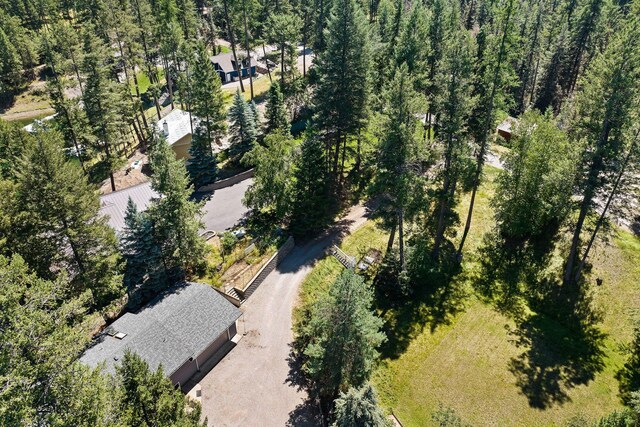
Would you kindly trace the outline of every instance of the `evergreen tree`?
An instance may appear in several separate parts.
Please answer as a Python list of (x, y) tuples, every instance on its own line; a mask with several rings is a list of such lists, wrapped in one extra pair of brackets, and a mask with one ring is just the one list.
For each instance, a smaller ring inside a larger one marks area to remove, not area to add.
[(229, 131), (229, 138), (231, 145), (231, 152), (233, 155), (242, 154), (251, 150), (256, 139), (256, 122), (253, 110), (237, 89), (232, 105), (229, 110), (229, 120), (231, 123)]
[(93, 143), (98, 148), (104, 150), (105, 157), (103, 161), (104, 167), (108, 172), (110, 179), (112, 191), (116, 191), (114, 172), (119, 166), (121, 162), (117, 148), (124, 140), (123, 129), (128, 127), (119, 113), (123, 111), (121, 93), (117, 88), (117, 84), (109, 79), (108, 57), (105, 46), (94, 34), (92, 28), (88, 27), (84, 35), (84, 56), (82, 68), (86, 77), (86, 86), (83, 99), (86, 114), (94, 139)]
[(403, 65), (396, 73), (395, 77), (389, 85), (384, 96), (387, 101), (383, 121), (378, 158), (377, 171), (372, 187), (372, 193), (380, 198), (380, 206), (377, 213), (383, 220), (384, 226), (391, 231), (387, 250), (391, 249), (397, 229), (399, 236), (399, 252), (401, 265), (404, 269), (404, 223), (405, 215), (411, 193), (410, 189), (415, 176), (410, 165), (415, 162), (418, 154), (415, 136), (417, 107), (416, 102), (416, 93), (413, 88), (413, 82), (407, 71), (407, 67)]
[(280, 51), (280, 56), (281, 80), (284, 85), (287, 80), (291, 81), (291, 77), (296, 69), (295, 62), (297, 55), (297, 43), (299, 39), (302, 22), (298, 16), (291, 13), (277, 13), (270, 16), (268, 26), (268, 40), (277, 46)]
[(220, 142), (226, 130), (226, 115), (221, 87), (221, 81), (210, 60), (205, 47), (203, 43), (197, 43), (194, 61), (190, 75), (190, 95), (191, 113), (196, 116), (193, 141), (190, 150), (189, 171), (191, 179), (196, 187), (210, 183), (215, 180), (215, 156), (212, 144)]
[(160, 248), (155, 239), (153, 225), (147, 214), (139, 212), (134, 202), (129, 197), (125, 218), (125, 227), (120, 238), (120, 246), (125, 262), (124, 284), (129, 295), (129, 301), (134, 307), (140, 303), (149, 299), (158, 294), (161, 289), (167, 286), (167, 279)]
[(16, 48), (5, 33), (1, 27), (0, 29), (0, 92), (9, 92), (16, 89), (20, 83), (22, 78), (22, 64)]
[(208, 139), (211, 143), (216, 142), (218, 143), (223, 136), (226, 129), (226, 115), (221, 87), (221, 81), (211, 61), (203, 43), (197, 43), (194, 58), (193, 70), (191, 74), (191, 95), (190, 97), (192, 113), (198, 118), (198, 126), (203, 128)]
[(67, 271), (76, 295), (87, 289), (92, 290), (96, 304), (104, 304), (119, 293), (118, 259), (117, 242), (113, 231), (106, 223), (106, 218), (99, 214), (100, 202), (95, 188), (91, 186), (77, 164), (67, 161), (63, 152), (60, 135), (52, 131), (37, 131), (35, 144), (26, 150), (17, 177), (11, 224), (6, 231), (7, 247), (24, 257), (34, 271), (44, 278), (52, 278), (56, 271)]
[(0, 389), (0, 424), (5, 425), (47, 425), (46, 421), (55, 403), (53, 396), (60, 373), (70, 366), (83, 350), (88, 338), (79, 328), (74, 327), (85, 311), (88, 301), (88, 294), (73, 298), (68, 294), (69, 285), (63, 277), (50, 281), (39, 278), (31, 272), (26, 263), (19, 255), (8, 258), (0, 255), (0, 300), (2, 304), (0, 315), (0, 373), (3, 385)]
[[(471, 121), (471, 129), (477, 145), (477, 162), (473, 178), (471, 198), (463, 233), (458, 249), (458, 259), (462, 258), (462, 251), (470, 229), (477, 191), (479, 187), (490, 135), (495, 124), (496, 116), (496, 111), (507, 104), (508, 89), (513, 82), (510, 55), (514, 54), (511, 48), (514, 41), (514, 16), (517, 10), (518, 3), (514, 0), (503, 0), (488, 10), (487, 21), (477, 38), (483, 37), (478, 42), (478, 62), (476, 72), (475, 91), (478, 97), (478, 101), (476, 109), (472, 115), (475, 119)], [(492, 24), (495, 29), (490, 32)]]
[(367, 381), (378, 355), (377, 347), (385, 341), (385, 335), (380, 331), (383, 321), (371, 311), (373, 292), (364, 282), (363, 278), (349, 269), (344, 271), (331, 286), (328, 293), (315, 304), (311, 312), (311, 317), (304, 333), (311, 340), (304, 352), (307, 359), (303, 369), (313, 382), (314, 387), (320, 396), (333, 402), (340, 391), (346, 391), (350, 387), (360, 387)]
[(368, 383), (358, 389), (351, 386), (346, 393), (341, 392), (339, 398), (335, 402), (335, 420), (332, 427), (358, 427), (362, 426), (373, 427), (390, 427), (391, 423), (378, 405), (375, 389)]
[(212, 153), (211, 145), (205, 133), (206, 131), (203, 127), (197, 126), (194, 133), (189, 151), (190, 158), (186, 168), (188, 172), (190, 180), (196, 189), (208, 184), (215, 182), (217, 174), (217, 164), (216, 155)]
[(280, 86), (278, 82), (273, 82), (270, 87), (269, 91), (269, 95), (266, 106), (265, 115), (266, 120), (265, 129), (265, 135), (278, 130), (282, 132), (289, 133), (290, 127), (287, 111), (284, 102), (284, 98), (280, 89)]
[(309, 129), (301, 146), (301, 152), (296, 162), (293, 196), (291, 228), (298, 235), (312, 235), (322, 230), (331, 217), (328, 179), (323, 145), (315, 133)]
[(326, 36), (326, 49), (318, 53), (315, 65), (319, 80), (315, 92), (314, 102), (316, 109), (315, 122), (326, 147), (326, 156), (331, 161), (332, 180), (335, 188), (341, 187), (342, 173), (339, 173), (340, 157), (345, 158), (346, 145), (348, 137), (355, 135), (363, 127), (368, 114), (368, 104), (370, 92), (370, 58), (369, 29), (365, 18), (356, 0), (338, 0), (334, 2), (332, 12), (327, 25)]
[(624, 151), (629, 141), (626, 134), (632, 122), (640, 90), (640, 53), (633, 41), (640, 39), (640, 5), (634, 4), (625, 25), (615, 36), (606, 50), (595, 58), (589, 70), (582, 81), (580, 91), (575, 100), (575, 111), (570, 129), (572, 135), (583, 151), (574, 192), (582, 196), (577, 219), (573, 228), (573, 236), (565, 268), (563, 281), (566, 286), (576, 285), (589, 252), (590, 246), (580, 255), (581, 234), (588, 216), (594, 212), (597, 197), (613, 180), (624, 164)]
[(159, 137), (155, 142), (151, 155), (151, 166), (154, 172), (151, 181), (152, 188), (163, 196), (150, 206), (148, 211), (155, 228), (155, 237), (162, 250), (163, 258), (172, 279), (192, 271), (203, 263), (206, 250), (206, 244), (199, 234), (202, 224), (200, 220), (201, 214), (201, 205), (190, 200), (191, 193), (185, 168), (183, 162), (175, 158), (174, 152), (163, 137)]
[(626, 405), (627, 404), (631, 403), (634, 392), (640, 391), (640, 325), (636, 325), (634, 332), (633, 339), (629, 348), (629, 353), (628, 358), (622, 369), (616, 374), (619, 384), (620, 397)]
[(142, 421), (146, 426), (163, 425), (169, 425), (189, 427), (203, 427), (207, 426), (207, 421), (200, 422), (201, 406), (192, 402), (179, 390), (175, 389), (170, 380), (165, 374), (161, 365), (155, 372), (151, 371), (147, 363), (136, 354), (126, 351), (120, 366), (116, 367), (117, 377), (122, 395), (122, 405), (124, 412), (121, 416), (126, 425), (140, 425)]
[(15, 179), (15, 173), (17, 172), (24, 150), (33, 143), (33, 137), (29, 134), (13, 123), (0, 119), (0, 179)]
[(436, 261), (439, 257), (441, 245), (447, 233), (456, 224), (458, 217), (455, 208), (457, 191), (467, 180), (470, 168), (471, 157), (468, 128), (469, 113), (473, 107), (471, 80), (472, 71), (471, 56), (473, 41), (466, 30), (460, 29), (448, 39), (443, 51), (443, 57), (440, 65), (442, 72), (437, 75), (438, 80), (437, 85), (442, 90), (433, 99), (431, 110), (439, 117), (439, 130), (436, 140), (443, 148), (443, 164), (436, 177), (439, 188), (434, 195), (435, 206), (433, 230), (434, 237), (432, 256)]

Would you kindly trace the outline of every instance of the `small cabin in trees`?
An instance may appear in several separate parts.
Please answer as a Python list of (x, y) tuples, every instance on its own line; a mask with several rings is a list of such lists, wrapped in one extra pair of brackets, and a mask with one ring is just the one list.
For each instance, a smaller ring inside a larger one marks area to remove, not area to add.
[[(192, 128), (189, 113), (179, 109), (175, 109), (166, 116), (157, 122), (156, 126), (161, 135), (165, 137), (175, 153), (177, 158), (187, 160), (190, 156), (189, 151), (193, 137), (192, 132)], [(194, 129), (196, 125), (196, 120), (193, 116), (194, 121), (193, 125)]]
[(499, 125), (496, 130), (498, 134), (502, 137), (508, 142), (510, 141), (513, 131), (518, 122), (516, 118), (509, 116)]
[[(232, 53), (221, 53), (210, 58), (211, 61), (220, 77), (223, 84), (235, 81), (238, 79), (238, 69)], [(251, 69), (249, 69), (249, 60), (245, 57), (242, 58), (238, 57), (240, 64), (240, 72), (243, 78), (256, 75), (256, 62), (253, 58)]]

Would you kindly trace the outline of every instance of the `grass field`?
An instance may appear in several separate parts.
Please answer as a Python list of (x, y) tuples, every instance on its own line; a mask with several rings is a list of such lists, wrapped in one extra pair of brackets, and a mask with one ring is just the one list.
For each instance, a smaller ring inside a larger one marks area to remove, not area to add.
[[(622, 231), (607, 244), (601, 242), (593, 253), (592, 281), (596, 277), (603, 279), (603, 285), (593, 290), (593, 305), (603, 313), (602, 322), (579, 339), (561, 323), (531, 312), (519, 323), (498, 312), (493, 306), (477, 296), (471, 282), (478, 265), (478, 249), (482, 243), (482, 235), (493, 226), (490, 199), (497, 170), (487, 166), (485, 180), (479, 191), (462, 273), (448, 287), (453, 298), (441, 307), (410, 303), (402, 313), (384, 312), (390, 340), (382, 350), (384, 355), (372, 378), (384, 407), (394, 412), (404, 426), (432, 426), (431, 415), (441, 404), (454, 408), (463, 419), (475, 426), (561, 426), (572, 417), (580, 415), (595, 419), (621, 407), (617, 394), (618, 384), (615, 375), (625, 361), (623, 346), (630, 339), (633, 319), (640, 305), (640, 239)], [(329, 256), (320, 261), (302, 285), (301, 302), (302, 307), (325, 290), (343, 267)], [(369, 247), (383, 248), (387, 237), (373, 222), (369, 222), (343, 241), (342, 249), (354, 256)], [(468, 207), (468, 196), (459, 204), (463, 221)]]

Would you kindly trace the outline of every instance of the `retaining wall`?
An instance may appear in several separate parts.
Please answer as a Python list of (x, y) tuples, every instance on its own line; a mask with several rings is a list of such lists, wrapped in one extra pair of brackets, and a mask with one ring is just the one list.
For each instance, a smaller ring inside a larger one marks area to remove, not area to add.
[(225, 188), (238, 183), (254, 176), (254, 169), (250, 169), (240, 173), (233, 176), (229, 178), (217, 181), (211, 184), (206, 185), (198, 188), (197, 191), (202, 192), (214, 191), (220, 189)]

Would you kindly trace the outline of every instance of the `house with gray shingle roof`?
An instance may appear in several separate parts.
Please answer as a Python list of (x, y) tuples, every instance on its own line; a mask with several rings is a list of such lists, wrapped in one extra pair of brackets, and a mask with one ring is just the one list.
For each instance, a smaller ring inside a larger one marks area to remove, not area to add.
[(154, 370), (161, 366), (175, 385), (184, 385), (211, 358), (237, 335), (236, 323), (241, 315), (240, 310), (209, 285), (185, 282), (177, 285), (164, 292), (137, 312), (125, 314), (114, 322), (95, 338), (79, 361), (94, 368), (103, 363), (107, 372), (115, 373), (115, 368), (128, 350), (138, 354)]

